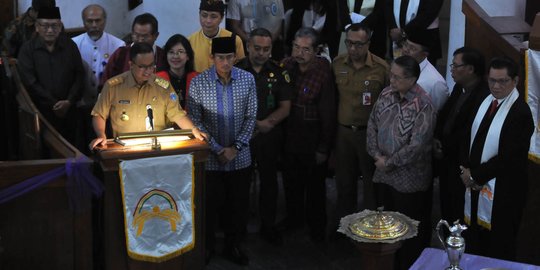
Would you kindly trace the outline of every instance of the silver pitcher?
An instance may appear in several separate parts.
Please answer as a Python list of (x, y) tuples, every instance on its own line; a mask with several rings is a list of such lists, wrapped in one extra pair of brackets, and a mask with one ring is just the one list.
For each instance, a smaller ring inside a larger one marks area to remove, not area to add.
[[(453, 226), (450, 226), (446, 220), (440, 220), (436, 227), (437, 235), (443, 246), (446, 252), (449, 259), (450, 265), (446, 270), (463, 270), (459, 267), (459, 263), (463, 254), (465, 250), (465, 239), (461, 235), (462, 232), (467, 229), (467, 226), (459, 224), (459, 220), (455, 221)], [(441, 232), (441, 228), (443, 224), (449, 229), (450, 235), (444, 241)]]

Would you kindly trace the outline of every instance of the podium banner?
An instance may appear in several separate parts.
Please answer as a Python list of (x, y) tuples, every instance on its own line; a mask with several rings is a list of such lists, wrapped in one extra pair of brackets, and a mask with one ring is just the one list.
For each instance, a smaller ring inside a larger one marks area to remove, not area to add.
[(194, 167), (192, 155), (176, 155), (125, 161), (120, 162), (120, 182), (122, 194), (127, 252), (130, 257), (137, 260), (153, 262), (163, 262), (193, 249), (195, 241), (194, 222)]
[(531, 110), (535, 126), (535, 130), (532, 136), (529, 154), (529, 158), (540, 165), (540, 111), (539, 107), (540, 95), (540, 51), (535, 51), (529, 49), (526, 54), (526, 83), (525, 81), (526, 89), (526, 100)]

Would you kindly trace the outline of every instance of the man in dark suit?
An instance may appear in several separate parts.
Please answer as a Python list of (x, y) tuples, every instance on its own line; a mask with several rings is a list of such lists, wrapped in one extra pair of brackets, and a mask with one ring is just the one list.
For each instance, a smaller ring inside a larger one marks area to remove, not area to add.
[(467, 154), (461, 167), (461, 180), (466, 187), (464, 212), (466, 221), (470, 226), (466, 235), (468, 252), (491, 257), (515, 261), (516, 239), (527, 194), (527, 162), (531, 136), (534, 129), (533, 121), (530, 109), (516, 88), (518, 80), (518, 67), (511, 59), (504, 57), (493, 59), (489, 66), (488, 82), (491, 94), (481, 104), (474, 118), (466, 144)]
[(410, 33), (416, 29), (425, 29), (431, 43), (428, 47), (430, 52), (428, 59), (435, 66), (437, 59), (441, 58), (442, 53), (439, 29), (439, 22), (438, 17), (443, 4), (443, 0), (423, 0), (410, 2), (409, 0), (388, 0), (385, 12), (387, 20), (387, 23), (392, 41), (397, 42), (401, 41), (405, 33)]
[(441, 213), (442, 218), (449, 221), (463, 220), (463, 205), (465, 189), (459, 177), (459, 146), (464, 141), (470, 127), (467, 124), (489, 92), (488, 85), (484, 78), (485, 70), (484, 57), (479, 51), (465, 46), (456, 50), (453, 54), (452, 64), (450, 65), (452, 77), (456, 83), (449, 98), (440, 111), (435, 131), (434, 147), (435, 165), (435, 173), (439, 175), (440, 187)]

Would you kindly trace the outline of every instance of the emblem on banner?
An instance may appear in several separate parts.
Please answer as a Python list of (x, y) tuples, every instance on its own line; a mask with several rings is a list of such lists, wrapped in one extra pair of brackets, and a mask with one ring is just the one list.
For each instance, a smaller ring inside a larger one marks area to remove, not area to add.
[(193, 199), (194, 183), (193, 155), (176, 155), (121, 161), (119, 170), (124, 214), (124, 224), (127, 250), (129, 257), (138, 260), (153, 262), (163, 262), (186, 252), (194, 248), (195, 240), (194, 211), (195, 207)]
[[(177, 230), (177, 223), (180, 223), (181, 219), (181, 215), (179, 214), (177, 204), (170, 194), (164, 191), (156, 189), (155, 188), (141, 197), (135, 208), (132, 225), (137, 227), (137, 237), (141, 235), (143, 231), (145, 222), (151, 219), (159, 219), (170, 223), (170, 228), (173, 233)], [(159, 209), (160, 201), (165, 201), (170, 208), (166, 209)], [(145, 211), (145, 205), (150, 209)], [(153, 203), (152, 200), (157, 201), (157, 203)]]

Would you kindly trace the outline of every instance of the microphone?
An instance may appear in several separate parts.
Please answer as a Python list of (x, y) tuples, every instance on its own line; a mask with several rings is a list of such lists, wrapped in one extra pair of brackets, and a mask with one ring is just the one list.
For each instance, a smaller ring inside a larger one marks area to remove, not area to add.
[(147, 124), (147, 130), (149, 130), (153, 131), (154, 129), (153, 117), (153, 113), (152, 106), (149, 104), (146, 105), (147, 113), (147, 117), (148, 121)]

